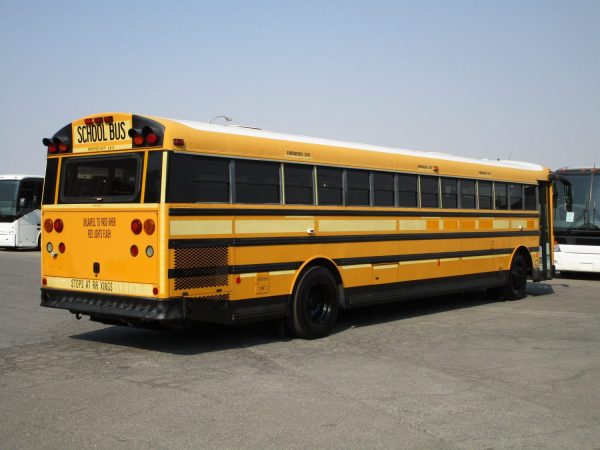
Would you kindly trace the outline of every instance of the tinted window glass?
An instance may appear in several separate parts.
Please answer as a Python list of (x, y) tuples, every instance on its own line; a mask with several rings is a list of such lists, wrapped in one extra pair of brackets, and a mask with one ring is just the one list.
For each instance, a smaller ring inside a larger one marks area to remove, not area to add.
[(61, 178), (61, 202), (71, 203), (95, 201), (100, 202), (134, 202), (139, 200), (142, 159), (140, 155), (131, 154), (122, 156), (98, 157), (66, 158), (63, 162)]
[(286, 164), (284, 166), (285, 192), (285, 202), (288, 204), (313, 204), (313, 167), (304, 165)]
[(442, 200), (442, 208), (458, 208), (458, 180), (451, 178), (441, 178)]
[(533, 185), (527, 185), (524, 187), (525, 201), (525, 209), (528, 210), (535, 210), (537, 209), (537, 205), (536, 196), (537, 186)]
[(397, 174), (398, 188), (398, 206), (403, 207), (418, 207), (418, 196), (417, 183), (418, 179), (417, 175), (401, 174)]
[(347, 205), (355, 205), (368, 206), (370, 203), (370, 187), (369, 172), (356, 170), (346, 170), (347, 192)]
[(484, 181), (478, 181), (479, 206), (480, 209), (493, 209), (492, 202), (492, 182)]
[(522, 188), (522, 184), (512, 184), (512, 183), (508, 185), (509, 191), (509, 197), (510, 209), (519, 210), (523, 209)]
[(421, 176), (421, 207), (434, 208), (439, 207), (439, 188), (438, 177), (426, 176)]
[(161, 180), (162, 172), (162, 164), (163, 152), (150, 152), (148, 156), (148, 164), (146, 176), (146, 184), (144, 200), (145, 203), (158, 203), (160, 200)]
[(182, 154), (172, 154), (169, 163), (169, 185), (167, 191), (167, 199), (171, 202), (191, 203), (200, 202), (229, 202), (229, 159)]
[(46, 172), (45, 175), (43, 197), (43, 204), (53, 204), (55, 200), (56, 179), (57, 175), (58, 163), (58, 159), (51, 158), (47, 160)]
[(342, 195), (342, 169), (322, 167), (317, 167), (318, 193), (318, 203), (321, 205), (342, 205), (343, 198)]
[(373, 172), (374, 196), (374, 206), (394, 206), (394, 175), (390, 173)]
[(504, 183), (494, 182), (495, 198), (495, 205), (496, 209), (503, 210), (508, 209), (508, 198), (507, 185), (508, 184)]
[(235, 166), (236, 202), (243, 203), (280, 203), (280, 188), (279, 163), (255, 161), (235, 160)]
[(474, 180), (460, 180), (461, 202), (461, 208), (466, 209), (474, 209), (476, 206), (476, 185)]
[[(29, 212), (39, 207), (39, 189), (40, 185), (37, 181), (22, 180), (19, 192), (18, 197), (19, 204), (18, 202), (17, 206), (20, 212), (25, 213)], [(24, 204), (20, 204), (20, 199), (24, 199)]]

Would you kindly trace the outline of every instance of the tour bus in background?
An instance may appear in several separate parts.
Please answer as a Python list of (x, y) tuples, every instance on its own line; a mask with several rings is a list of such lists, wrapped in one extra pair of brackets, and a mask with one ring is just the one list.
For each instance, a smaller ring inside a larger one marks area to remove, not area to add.
[(486, 289), (509, 300), (524, 298), (528, 275), (535, 280), (548, 279), (552, 271), (552, 193), (549, 170), (539, 165), (512, 161), (489, 161), (268, 132), (257, 129), (120, 113), (103, 113), (77, 119), (43, 141), (47, 148), (47, 169), (42, 211), (43, 231), (41, 306), (65, 309), (103, 323), (139, 326), (180, 326), (196, 322), (232, 324), (263, 320), (284, 320), (290, 332), (301, 338), (317, 338), (329, 334), (341, 309), (468, 290)]
[(42, 195), (43, 177), (26, 175), (0, 175), (0, 248), (35, 248), (40, 246), (41, 213), (40, 209)]
[(600, 170), (595, 168), (583, 168), (579, 169), (558, 169), (555, 174), (570, 183), (570, 196), (565, 194), (564, 187), (557, 183), (554, 224), (555, 244), (555, 259), (556, 269), (565, 274), (572, 272), (600, 272), (600, 209)]

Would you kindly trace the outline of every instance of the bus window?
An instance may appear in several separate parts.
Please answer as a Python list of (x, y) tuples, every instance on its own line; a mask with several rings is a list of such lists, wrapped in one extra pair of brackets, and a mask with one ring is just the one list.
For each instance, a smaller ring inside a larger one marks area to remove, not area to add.
[(439, 199), (439, 181), (438, 177), (428, 176), (420, 176), (421, 186), (421, 207), (432, 208), (440, 208)]
[(48, 158), (47, 164), (44, 183), (43, 194), (43, 204), (53, 204), (55, 201), (55, 194), (57, 178), (58, 163), (58, 159), (52, 158), (53, 159)]
[(342, 205), (343, 198), (342, 193), (343, 193), (342, 184), (342, 169), (325, 167), (317, 167), (318, 193), (318, 203), (321, 205)]
[(441, 178), (442, 198), (442, 208), (458, 208), (458, 180), (454, 178)]
[(374, 196), (374, 206), (394, 206), (394, 174), (381, 172), (373, 172)]
[(537, 210), (537, 202), (536, 198), (537, 186), (531, 185), (527, 185), (524, 187), (525, 207), (526, 210)]
[(460, 180), (460, 191), (461, 193), (460, 198), (461, 204), (461, 208), (466, 209), (472, 209), (476, 208), (476, 184), (474, 180), (466, 180), (462, 179), (464, 180)]
[(357, 170), (346, 170), (347, 194), (347, 198), (346, 205), (368, 206), (370, 203), (370, 189), (369, 172)]
[(495, 209), (504, 210), (508, 209), (508, 200), (507, 185), (508, 184), (504, 183), (494, 182), (495, 202)]
[[(172, 154), (169, 165), (169, 185), (167, 199), (171, 202), (187, 202), (191, 203), (208, 202), (215, 202), (228, 203), (230, 198), (229, 179), (229, 159), (191, 155)], [(155, 163), (149, 159), (148, 171), (152, 170), (158, 170), (158, 167), (152, 168)], [(156, 192), (150, 186), (151, 197), (156, 197)], [(149, 174), (146, 179), (152, 178), (151, 183), (157, 180)], [(159, 156), (162, 154), (154, 152), (150, 154)], [(147, 203), (152, 201), (146, 198)], [(147, 181), (147, 193), (149, 188)]]
[(509, 202), (511, 210), (523, 210), (523, 190), (521, 184), (515, 184), (511, 183), (508, 185), (509, 195)]
[(478, 181), (478, 187), (479, 209), (493, 209), (492, 202), (492, 182), (486, 181)]
[(146, 177), (146, 183), (144, 199), (145, 203), (158, 203), (160, 200), (161, 183), (162, 171), (162, 166), (163, 152), (150, 152), (148, 155), (148, 163)]
[(314, 204), (313, 185), (313, 166), (285, 163), (284, 168), (285, 204)]
[(418, 207), (418, 192), (417, 185), (418, 179), (417, 175), (403, 174), (397, 174), (398, 188), (398, 206), (403, 207)]
[(141, 179), (141, 158), (139, 154), (131, 154), (122, 156), (75, 158), (68, 158), (63, 163), (61, 201), (65, 203), (79, 203), (83, 201), (106, 202), (134, 202), (139, 199)]
[(280, 172), (278, 163), (243, 160), (235, 160), (235, 182), (236, 202), (241, 203), (280, 203)]

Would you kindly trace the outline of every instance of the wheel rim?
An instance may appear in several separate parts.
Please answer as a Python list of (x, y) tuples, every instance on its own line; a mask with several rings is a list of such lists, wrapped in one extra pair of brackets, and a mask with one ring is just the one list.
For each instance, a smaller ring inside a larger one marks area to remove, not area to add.
[(512, 288), (516, 291), (522, 290), (526, 283), (527, 276), (525, 266), (521, 260), (517, 260), (511, 269), (511, 280)]
[(311, 323), (322, 323), (329, 313), (331, 306), (326, 284), (316, 283), (310, 288), (307, 300), (305, 304), (306, 306), (306, 315)]

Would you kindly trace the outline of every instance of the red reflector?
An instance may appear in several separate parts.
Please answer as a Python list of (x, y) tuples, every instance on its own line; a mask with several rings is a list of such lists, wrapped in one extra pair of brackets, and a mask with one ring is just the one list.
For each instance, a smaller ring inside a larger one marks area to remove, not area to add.
[(138, 255), (139, 251), (137, 246), (136, 245), (132, 245), (130, 248), (130, 254), (134, 257), (136, 257)]
[(85, 117), (84, 122), (86, 125), (90, 125), (93, 124), (94, 121), (93, 118), (86, 118)]
[(47, 284), (47, 279), (45, 278), (42, 279), (42, 283), (45, 287)]
[(63, 143), (60, 143), (58, 146), (59, 152), (62, 153), (66, 152), (68, 149), (68, 145)]
[(60, 253), (64, 253), (66, 249), (65, 246), (65, 244), (61, 242), (58, 247)]
[(99, 124), (103, 122), (103, 117), (97, 117), (93, 119), (95, 124)]
[(144, 137), (141, 135), (138, 134), (133, 137), (133, 141), (134, 145), (143, 145), (144, 143)]
[(184, 139), (178, 138), (174, 138), (173, 141), (173, 145), (178, 146), (183, 146), (184, 144)]
[(155, 229), (155, 223), (152, 219), (148, 219), (144, 221), (143, 228), (146, 233), (146, 234), (150, 235), (154, 233)]
[(54, 230), (58, 233), (62, 232), (64, 227), (64, 225), (63, 221), (59, 218), (54, 221)]
[(49, 219), (49, 218), (44, 221), (44, 230), (49, 233), (52, 232), (54, 225), (52, 219)]
[(142, 222), (138, 219), (134, 219), (131, 223), (131, 229), (134, 234), (140, 234), (142, 230)]
[(112, 123), (113, 121), (113, 116), (105, 116), (104, 119), (104, 123)]
[(158, 141), (158, 136), (154, 133), (150, 133), (146, 135), (146, 141), (148, 145), (155, 145)]
[(235, 280), (236, 284), (241, 284), (241, 277), (239, 276), (237, 276)]
[(51, 153), (56, 153), (57, 151), (57, 146), (53, 143), (48, 145), (48, 152)]
[(153, 293), (154, 295), (158, 295), (159, 291), (157, 287), (154, 287), (153, 289)]

